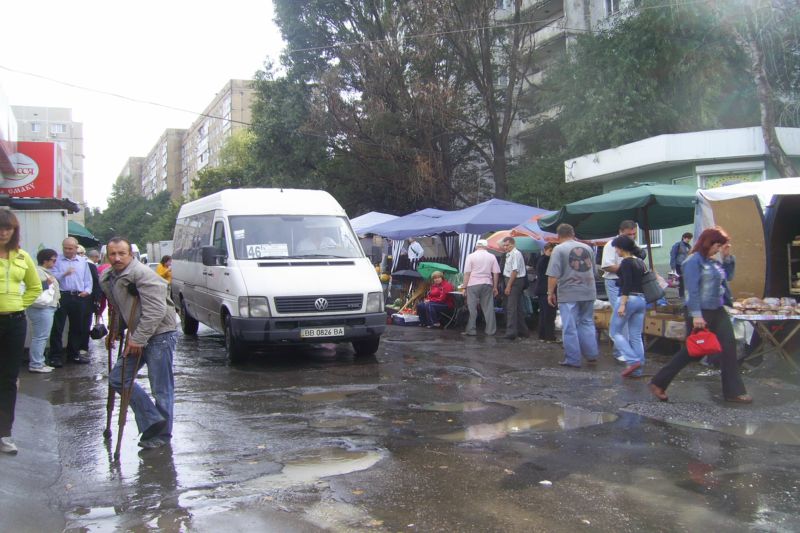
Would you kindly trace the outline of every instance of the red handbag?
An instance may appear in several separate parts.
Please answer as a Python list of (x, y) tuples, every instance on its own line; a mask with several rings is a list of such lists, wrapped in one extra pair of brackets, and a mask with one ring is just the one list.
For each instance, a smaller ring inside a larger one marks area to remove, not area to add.
[(696, 328), (686, 339), (686, 344), (689, 356), (693, 358), (699, 358), (710, 355), (721, 353), (722, 349), (719, 341), (716, 335), (712, 332), (705, 328), (701, 329)]

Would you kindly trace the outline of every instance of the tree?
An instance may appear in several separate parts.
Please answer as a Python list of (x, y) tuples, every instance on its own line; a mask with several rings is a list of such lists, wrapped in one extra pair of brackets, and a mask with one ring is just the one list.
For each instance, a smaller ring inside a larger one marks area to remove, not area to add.
[[(797, 170), (781, 146), (776, 130), (777, 120), (776, 108), (782, 104), (776, 97), (771, 79), (779, 86), (784, 85), (784, 107), (797, 109), (800, 76), (797, 71), (800, 63), (797, 56), (800, 49), (797, 39), (800, 27), (800, 5), (790, 0), (756, 0), (725, 5), (724, 11), (718, 7), (718, 15), (722, 24), (734, 37), (736, 42), (747, 55), (750, 61), (750, 70), (756, 90), (763, 138), (771, 161), (782, 177), (793, 177), (798, 175)], [(796, 70), (792, 73), (777, 72), (774, 68), (771, 77), (768, 71), (766, 56), (769, 50), (776, 59), (772, 65), (793, 65)], [(783, 42), (786, 34), (795, 38), (787, 43)]]
[(522, 0), (514, 0), (509, 17), (500, 19), (496, 0), (479, 0), (468, 2), (441, 0), (438, 4), (442, 15), (438, 17), (439, 27), (457, 61), (463, 68), (463, 76), (469, 81), (467, 97), (462, 99), (463, 109), (456, 118), (460, 124), (459, 133), (471, 148), (475, 150), (492, 172), (496, 197), (505, 198), (508, 193), (507, 173), (509, 168), (508, 153), (509, 136), (513, 125), (519, 116), (519, 103), (525, 92), (537, 90), (527, 80), (535, 65), (533, 53), (534, 45), (532, 37), (536, 27), (530, 15), (533, 10), (522, 10)]
[[(290, 48), (283, 58), (287, 78), (299, 86), (310, 106), (303, 108), (304, 126), (290, 130), (323, 136), (327, 157), (322, 165), (314, 164), (315, 176), (329, 188), (348, 192), (353, 203), (373, 207), (390, 200), (389, 212), (431, 205), (448, 208), (478, 200), (489, 194), (506, 196), (507, 150), (510, 128), (517, 115), (517, 104), (530, 63), (526, 39), (533, 25), (523, 23), (522, 1), (516, 1), (510, 20), (499, 20), (495, 0), (464, 2), (458, 0), (416, 1), (307, 1), (276, 0), (276, 20)], [(363, 186), (367, 182), (391, 196), (378, 195)], [(480, 164), (488, 168), (492, 178), (488, 184), (481, 174)], [(279, 151), (279, 158), (293, 159), (289, 151)]]
[(579, 188), (565, 183), (564, 160), (662, 134), (721, 128), (750, 126), (758, 122), (758, 109), (745, 55), (708, 9), (697, 5), (666, 7), (657, 7), (626, 13), (607, 30), (575, 37), (566, 55), (549, 69), (538, 98), (527, 102), (536, 111), (552, 110), (537, 125), (537, 133), (526, 146), (526, 156), (511, 178), (516, 200), (531, 203), (543, 197), (541, 207), (556, 208), (567, 202), (596, 194), (600, 187), (583, 185)]
[(198, 176), (192, 185), (192, 194), (195, 198), (202, 197), (227, 188), (239, 188), (257, 185), (257, 181), (254, 176), (256, 167), (254, 146), (255, 142), (255, 135), (248, 129), (240, 129), (233, 132), (227, 140), (220, 151), (220, 164), (216, 167), (207, 167), (198, 172)]
[(102, 242), (107, 242), (112, 236), (122, 236), (134, 243), (143, 245), (150, 240), (171, 240), (175, 221), (176, 207), (170, 203), (170, 197), (168, 191), (163, 191), (150, 200), (141, 196), (137, 185), (131, 177), (125, 178), (119, 177), (113, 186), (107, 208), (101, 212), (97, 209), (87, 212), (86, 227)]

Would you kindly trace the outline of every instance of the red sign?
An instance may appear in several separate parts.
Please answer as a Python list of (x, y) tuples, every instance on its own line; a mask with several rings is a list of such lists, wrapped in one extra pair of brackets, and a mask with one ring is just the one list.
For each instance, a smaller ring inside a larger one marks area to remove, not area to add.
[(68, 197), (71, 189), (71, 172), (62, 154), (60, 146), (54, 143), (40, 142), (17, 142), (17, 153), (11, 154), (10, 158), (16, 169), (16, 174), (4, 177), (0, 182), (0, 194), (6, 194), (13, 197), (62, 198)]

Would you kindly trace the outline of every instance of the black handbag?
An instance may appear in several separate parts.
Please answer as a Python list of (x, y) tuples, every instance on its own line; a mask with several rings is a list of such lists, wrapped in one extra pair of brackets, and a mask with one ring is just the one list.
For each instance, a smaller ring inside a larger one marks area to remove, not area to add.
[(642, 292), (647, 303), (653, 303), (663, 298), (665, 294), (658, 281), (656, 273), (648, 269), (646, 263), (640, 260), (644, 269), (644, 272), (642, 276)]
[(104, 337), (108, 334), (108, 330), (100, 317), (98, 317), (97, 321), (90, 330), (89, 335), (92, 339), (96, 340), (100, 339)]

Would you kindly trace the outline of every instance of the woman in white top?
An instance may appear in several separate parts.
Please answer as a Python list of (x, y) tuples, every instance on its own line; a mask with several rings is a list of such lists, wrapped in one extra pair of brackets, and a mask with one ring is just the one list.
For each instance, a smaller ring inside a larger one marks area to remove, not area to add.
[(37, 253), (37, 272), (42, 284), (42, 293), (37, 299), (26, 311), (32, 327), (31, 336), (29, 371), (35, 373), (50, 373), (55, 369), (45, 364), (44, 350), (51, 332), (54, 314), (59, 304), (60, 292), (58, 282), (51, 270), (56, 261), (58, 254), (54, 249), (43, 249)]

